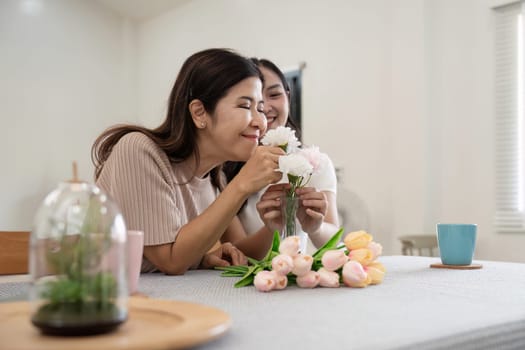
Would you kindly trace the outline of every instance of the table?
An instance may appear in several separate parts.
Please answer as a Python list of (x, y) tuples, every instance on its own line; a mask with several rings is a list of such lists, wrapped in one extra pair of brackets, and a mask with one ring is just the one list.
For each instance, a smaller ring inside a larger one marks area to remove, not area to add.
[[(525, 264), (483, 261), (475, 261), (484, 265), (480, 270), (454, 270), (429, 268), (430, 263), (439, 262), (439, 258), (408, 256), (386, 256), (379, 258), (388, 271), (382, 284), (361, 289), (343, 287), (335, 289), (324, 288), (306, 289), (290, 286), (284, 290), (267, 293), (257, 292), (254, 287), (233, 288), (236, 278), (220, 277), (220, 271), (206, 270), (190, 271), (183, 276), (168, 276), (158, 273), (140, 275), (139, 291), (153, 298), (173, 299), (201, 303), (219, 308), (232, 315), (233, 327), (221, 338), (198, 348), (201, 349), (319, 349), (525, 349)], [(28, 282), (3, 282), (0, 277), (0, 300), (14, 293), (13, 288), (18, 285), (18, 291), (28, 288)]]

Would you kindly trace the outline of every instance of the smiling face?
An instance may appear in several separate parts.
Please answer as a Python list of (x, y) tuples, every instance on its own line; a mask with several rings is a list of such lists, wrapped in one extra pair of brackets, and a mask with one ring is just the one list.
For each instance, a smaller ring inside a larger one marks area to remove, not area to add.
[(200, 143), (199, 148), (201, 156), (219, 164), (226, 161), (247, 161), (258, 144), (259, 137), (265, 132), (267, 123), (263, 112), (262, 83), (258, 77), (251, 77), (243, 80), (232, 87), (224, 97), (219, 100), (212, 115), (206, 114), (206, 127), (202, 129), (199, 138)]
[(287, 121), (289, 113), (289, 98), (288, 93), (285, 89), (282, 82), (277, 74), (271, 70), (260, 65), (259, 67), (264, 77), (265, 82), (263, 90), (264, 106), (264, 110), (267, 120), (268, 126), (268, 130), (277, 128), (279, 126), (284, 126)]

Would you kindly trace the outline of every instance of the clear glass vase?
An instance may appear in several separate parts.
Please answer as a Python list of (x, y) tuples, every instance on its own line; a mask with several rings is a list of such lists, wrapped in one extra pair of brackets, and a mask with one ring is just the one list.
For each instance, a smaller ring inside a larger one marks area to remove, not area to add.
[(30, 299), (32, 303), (32, 323), (44, 333), (56, 335), (88, 335), (108, 332), (115, 329), (127, 319), (127, 299), (128, 293), (126, 267), (126, 227), (118, 206), (100, 189), (94, 185), (83, 182), (64, 182), (48, 195), (37, 212), (30, 242), (30, 273), (32, 280)]
[(283, 223), (282, 224), (281, 236), (281, 240), (286, 238), (286, 237), (298, 235), (298, 224), (296, 219), (297, 213), (299, 206), (299, 199), (296, 194), (292, 195), (286, 194), (281, 199), (281, 207)]

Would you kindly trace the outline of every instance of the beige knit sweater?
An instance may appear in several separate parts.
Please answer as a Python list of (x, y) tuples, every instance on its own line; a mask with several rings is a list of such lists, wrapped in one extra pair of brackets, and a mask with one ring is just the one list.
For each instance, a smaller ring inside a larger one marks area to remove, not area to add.
[[(147, 136), (137, 131), (123, 136), (114, 147), (96, 183), (114, 199), (121, 208), (128, 230), (144, 230), (144, 242), (145, 246), (164, 244), (174, 242), (181, 227), (203, 212), (218, 196), (218, 192), (211, 183), (210, 177), (200, 178), (193, 177), (192, 162), (171, 163), (165, 153)], [(143, 257), (142, 272), (156, 271), (155, 266)]]

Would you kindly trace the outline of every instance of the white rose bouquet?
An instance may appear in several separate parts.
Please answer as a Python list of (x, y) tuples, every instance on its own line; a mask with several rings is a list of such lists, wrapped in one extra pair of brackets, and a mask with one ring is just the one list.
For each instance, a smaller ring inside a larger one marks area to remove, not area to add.
[(318, 147), (313, 146), (304, 148), (298, 148), (301, 144), (295, 136), (295, 131), (287, 127), (280, 126), (275, 129), (268, 131), (261, 141), (263, 145), (277, 146), (283, 149), (287, 154), (279, 158), (279, 170), (287, 177), (290, 187), (282, 204), (283, 208), (284, 224), (282, 236), (283, 238), (296, 235), (296, 223), (295, 219), (298, 206), (296, 190), (307, 185), (311, 177), (319, 168), (321, 157)]

